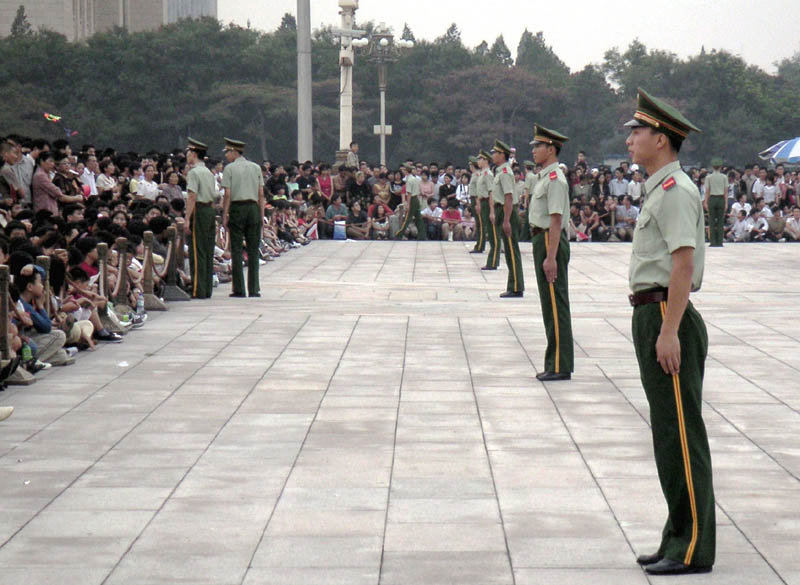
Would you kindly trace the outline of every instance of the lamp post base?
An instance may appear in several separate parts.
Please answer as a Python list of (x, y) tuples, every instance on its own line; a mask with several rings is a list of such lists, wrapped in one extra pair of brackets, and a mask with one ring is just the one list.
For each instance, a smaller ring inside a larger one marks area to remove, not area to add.
[(335, 161), (334, 165), (337, 167), (343, 164), (346, 164), (347, 156), (350, 151), (348, 150), (337, 150), (335, 156)]

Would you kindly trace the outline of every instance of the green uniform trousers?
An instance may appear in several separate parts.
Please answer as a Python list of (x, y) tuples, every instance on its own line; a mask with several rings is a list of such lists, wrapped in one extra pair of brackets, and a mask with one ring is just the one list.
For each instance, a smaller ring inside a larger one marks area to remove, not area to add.
[(476, 229), (475, 233), (476, 239), (474, 250), (478, 252), (484, 252), (487, 238), (487, 226), (489, 219), (488, 199), (479, 200), (477, 198), (476, 201), (480, 201), (481, 209), (479, 213), (477, 210), (477, 203), (473, 203), (473, 216), (476, 222)]
[(396, 235), (398, 239), (404, 236), (412, 220), (414, 221), (417, 228), (417, 240), (427, 240), (427, 226), (421, 214), (419, 199), (417, 196), (411, 196), (410, 201), (409, 208), (406, 213), (404, 220)]
[(724, 238), (724, 218), (727, 205), (726, 197), (722, 196), (710, 196), (708, 201), (709, 221), (709, 238), (711, 246), (722, 246)]
[(516, 209), (512, 209), (510, 220), (511, 234), (507, 236), (503, 230), (504, 214), (504, 206), (495, 202), (495, 231), (499, 239), (502, 239), (507, 267), (509, 271), (506, 291), (511, 292), (524, 292), (524, 279), (521, 256), (519, 245), (518, 237), (520, 229), (519, 222), (519, 217)]
[[(233, 293), (254, 295), (259, 293), (259, 249), (262, 230), (262, 221), (261, 212), (256, 201), (247, 201), (245, 202), (232, 202), (230, 205), (228, 226), (230, 233), (233, 285)], [(248, 273), (247, 292), (244, 288), (243, 261), (243, 241), (245, 242), (248, 259)]]
[(213, 279), (213, 261), (215, 242), (216, 213), (211, 205), (196, 204), (191, 223), (191, 228), (189, 240), (189, 256), (192, 279), (192, 298), (208, 298), (212, 297)]
[(487, 235), (487, 239), (489, 246), (489, 252), (487, 258), (486, 267), (496, 269), (499, 264), (499, 256), (501, 248), (500, 236), (503, 230), (497, 230), (496, 217), (493, 223), (490, 217), (490, 206), (497, 205), (490, 199), (482, 199), (482, 213), (484, 213), (484, 222), (486, 226)]
[(658, 552), (665, 557), (692, 566), (712, 566), (715, 559), (715, 508), (710, 451), (701, 411), (704, 367), (708, 346), (707, 332), (703, 319), (690, 302), (680, 324), (678, 334), (681, 350), (680, 374), (673, 376), (665, 373), (657, 361), (656, 342), (660, 332), (667, 302), (640, 305), (634, 308), (632, 323), (633, 339), (643, 387), (649, 403), (655, 458), (663, 494), (667, 502), (668, 515)]
[(544, 371), (556, 373), (572, 373), (574, 369), (574, 351), (568, 288), (568, 268), (570, 257), (569, 242), (565, 231), (561, 230), (559, 245), (556, 255), (557, 275), (554, 283), (548, 283), (543, 267), (549, 248), (549, 229), (532, 236), (533, 257), (544, 326), (547, 340), (544, 364)]

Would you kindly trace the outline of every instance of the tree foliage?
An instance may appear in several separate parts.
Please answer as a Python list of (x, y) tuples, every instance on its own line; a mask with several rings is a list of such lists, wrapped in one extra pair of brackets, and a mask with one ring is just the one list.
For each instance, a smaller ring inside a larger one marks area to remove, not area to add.
[[(638, 86), (673, 103), (704, 131), (688, 140), (681, 155), (686, 162), (702, 162), (718, 155), (737, 165), (753, 160), (757, 152), (779, 140), (800, 134), (800, 53), (778, 63), (778, 75), (771, 75), (724, 51), (704, 50), (686, 60), (635, 41), (623, 50), (609, 49), (602, 62), (572, 73), (539, 33), (523, 32), (514, 63), (504, 37), (470, 48), (465, 47), (455, 23), (433, 41), (419, 40), (390, 67), (386, 118), (395, 130), (387, 145), (390, 164), (409, 158), (465, 163), (465, 158), (498, 138), (511, 142), (525, 159), (533, 124), (538, 122), (570, 136), (561, 157), (572, 161), (578, 148), (586, 150), (591, 161), (600, 163), (606, 154), (623, 153), (626, 134), (622, 125), (631, 116)], [(63, 138), (62, 126), (45, 121), (43, 111), (63, 116), (63, 124), (80, 132), (75, 141), (115, 146), (120, 150), (166, 150), (181, 146), (188, 134), (205, 140), (215, 152), (221, 148), (223, 135), (247, 141), (254, 156), (289, 162), (296, 154), (296, 22), (287, 14), (279, 28), (269, 33), (221, 23), (213, 19), (185, 20), (153, 31), (131, 34), (122, 29), (95, 35), (83, 43), (71, 43), (55, 32), (30, 30), (22, 9), (12, 35), (0, 39), (0, 133)], [(330, 28), (316, 29), (312, 41), (315, 153), (319, 159), (330, 160), (338, 146), (338, 107), (340, 87), (337, 41)], [(378, 139), (371, 131), (379, 119), (378, 66), (359, 55), (354, 70), (354, 134), (367, 161), (377, 159)], [(405, 25), (402, 38), (413, 39), (413, 32)], [(373, 22), (359, 25), (369, 31)]]
[(32, 27), (27, 17), (24, 5), (19, 5), (14, 19), (11, 26), (10, 32), (11, 36), (17, 38), (32, 35), (33, 31)]

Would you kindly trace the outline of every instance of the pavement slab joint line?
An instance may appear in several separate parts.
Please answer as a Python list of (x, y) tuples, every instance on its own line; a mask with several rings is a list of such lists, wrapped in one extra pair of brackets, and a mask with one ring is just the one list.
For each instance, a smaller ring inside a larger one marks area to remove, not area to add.
[(373, 242), (371, 241), (365, 246), (359, 246), (360, 250), (359, 254), (356, 255), (347, 267), (343, 269), (339, 276), (337, 277), (336, 282), (341, 282), (341, 280), (345, 275), (364, 255), (368, 251), (373, 247)]
[[(620, 532), (625, 539), (635, 559), (636, 552), (608, 498), (582, 450), (575, 438), (569, 425), (564, 418), (560, 408), (545, 383), (541, 383), (544, 389), (573, 445), (601, 495)], [(536, 368), (527, 350), (521, 340), (509, 318), (505, 318), (516, 340), (530, 364), (536, 372)], [(643, 573), (648, 582), (651, 583), (650, 578), (646, 573)]]
[(388, 252), (384, 257), (383, 261), (372, 282), (377, 282), (379, 278), (381, 273), (385, 267), (389, 258), (392, 257), (397, 243), (396, 241), (392, 241), (392, 244)]
[(281, 489), (273, 507), (250, 557), (248, 564), (239, 585), (243, 585), (247, 578), (248, 573), (253, 567), (253, 562), (258, 551), (266, 535), (268, 528), (277, 508), (280, 503), (286, 488), (313, 426), (317, 419), (320, 410), (343, 359), (349, 347), (355, 332), (361, 320), (361, 316), (358, 316), (350, 332), (346, 343), (339, 357), (336, 367), (330, 377), (327, 385), (319, 401), (313, 417), (308, 426), (306, 432), (283, 482)]
[(800, 343), (800, 339), (797, 338), (783, 332), (773, 327), (763, 323), (758, 320), (753, 320), (751, 321), (767, 329), (771, 330), (776, 333), (793, 341)]
[[(99, 392), (107, 387), (154, 355), (161, 351), (185, 335), (197, 326), (201, 325), (210, 318), (210, 314), (199, 321), (194, 323), (182, 333), (168, 341), (153, 351), (146, 352), (136, 363), (122, 370), (116, 377), (100, 386), (76, 404), (62, 413), (32, 434), (21, 441), (20, 443), (25, 443), (31, 440), (57, 422), (81, 406), (93, 397)], [(19, 442), (4, 453), (0, 455), (1, 459), (12, 453), (19, 446)], [(47, 377), (55, 375), (51, 373)]]
[(490, 453), (487, 442), (483, 419), (477, 394), (475, 388), (469, 357), (463, 332), (461, 317), (457, 318), (460, 339), (465, 360), (470, 378), (470, 385), (475, 403), (478, 418), (481, 428), (481, 434), (483, 446), (492, 481), (494, 495), (497, 508), (503, 533), (505, 548), (512, 579), (512, 585), (516, 585), (516, 574), (510, 550), (503, 512), (501, 507)]
[[(80, 473), (52, 499), (40, 509), (12, 534), (0, 545), (0, 550), (13, 539), (54, 502), (68, 490), (99, 462), (145, 422), (182, 387), (189, 380), (193, 377), (193, 375), (188, 377), (162, 400), (138, 422), (134, 425), (108, 449), (103, 453), (90, 465)], [(244, 333), (255, 322), (261, 317), (259, 315), (235, 337), (222, 348), (210, 359), (214, 359), (232, 343), (236, 339)], [(205, 321), (208, 318), (201, 320), (199, 324)], [(145, 356), (145, 359), (151, 356)]]
[[(260, 378), (256, 381), (231, 414), (220, 427), (202, 451), (176, 484), (139, 533), (126, 549), (103, 580), (100, 585), (104, 585), (113, 574), (141, 537), (170, 500), (173, 495), (207, 452), (228, 424), (239, 411), (244, 403), (252, 394), (263, 379), (305, 326), (311, 318), (310, 313), (304, 321), (282, 348), (280, 352), (272, 361)], [(260, 320), (262, 315), (258, 314), (252, 322), (207, 361), (212, 361), (256, 323)], [(126, 433), (126, 437), (167, 400), (161, 402), (161, 403), (128, 433)], [(170, 397), (184, 385), (182, 384), (171, 393)]]
[[(761, 558), (764, 562), (780, 580), (784, 585), (788, 584), (764, 554), (740, 527), (729, 512), (725, 508), (715, 497), (715, 504), (741, 535)], [(650, 422), (628, 398), (601, 367), (597, 365), (598, 368), (611, 385), (621, 394), (631, 407), (639, 416), (648, 427), (651, 428)], [(711, 406), (704, 399), (704, 403)], [(782, 466), (776, 461), (779, 466)], [(738, 428), (736, 430), (740, 432)]]
[(407, 316), (404, 342), (402, 372), (399, 383), (399, 388), (393, 436), (392, 456), (387, 494), (386, 508), (382, 541), (378, 578), (378, 585), (382, 583), (385, 552), (386, 534), (387, 530), (394, 472), (397, 443), (397, 438), (399, 422), (403, 383), (405, 374), (407, 353), (408, 349), (408, 336), (410, 325), (410, 317)]

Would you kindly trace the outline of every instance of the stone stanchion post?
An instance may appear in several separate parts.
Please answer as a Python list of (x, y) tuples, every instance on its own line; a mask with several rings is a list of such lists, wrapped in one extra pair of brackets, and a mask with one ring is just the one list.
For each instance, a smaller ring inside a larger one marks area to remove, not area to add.
[(143, 277), (143, 284), (144, 308), (148, 311), (164, 311), (168, 310), (168, 306), (164, 301), (154, 294), (154, 274), (153, 251), (153, 233), (150, 231), (145, 231), (143, 235), (144, 252)]
[[(186, 301), (190, 300), (190, 296), (182, 289), (177, 284), (177, 259), (178, 251), (177, 247), (179, 243), (175, 226), (170, 226), (167, 230), (168, 245), (171, 249), (170, 260), (167, 267), (166, 284), (164, 288), (164, 299), (167, 301)], [(183, 255), (181, 244), (181, 256)]]
[(127, 248), (128, 244), (127, 238), (120, 237), (116, 239), (115, 245), (119, 259), (117, 283), (115, 290), (115, 294), (112, 295), (115, 311), (119, 317), (132, 313), (128, 298), (129, 282), (128, 267), (130, 262)]
[[(4, 367), (10, 362), (10, 348), (8, 343), (10, 302), (9, 287), (9, 268), (5, 265), (0, 265), (0, 367)], [(10, 385), (30, 385), (36, 381), (35, 377), (23, 368), (19, 367), (5, 382)]]

